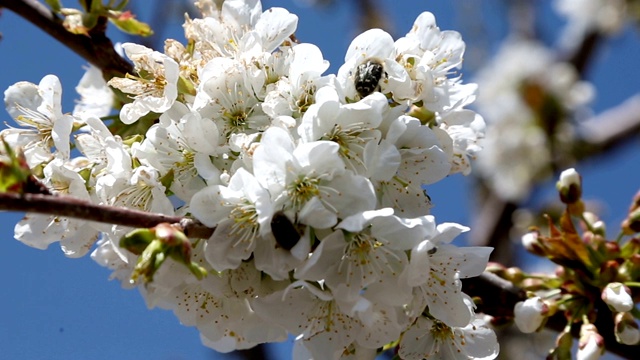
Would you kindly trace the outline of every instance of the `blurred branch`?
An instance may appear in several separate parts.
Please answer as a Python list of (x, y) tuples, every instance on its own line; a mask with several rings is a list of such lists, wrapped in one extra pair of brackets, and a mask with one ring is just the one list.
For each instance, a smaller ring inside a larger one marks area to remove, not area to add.
[(247, 360), (260, 359), (264, 360), (269, 358), (268, 352), (267, 352), (265, 344), (259, 344), (249, 349), (237, 350), (232, 353), (233, 355), (237, 355)]
[(362, 32), (373, 28), (379, 28), (391, 33), (389, 24), (384, 12), (380, 7), (375, 0), (354, 0), (354, 4), (360, 14), (359, 25)]
[(191, 238), (209, 238), (212, 234), (214, 229), (205, 226), (198, 221), (194, 219), (184, 217), (150, 213), (133, 209), (95, 204), (81, 199), (68, 196), (62, 196), (39, 194), (0, 193), (0, 210), (20, 211), (68, 217), (111, 224), (141, 228), (150, 228), (162, 223), (179, 224), (187, 236)]
[(35, 0), (0, 0), (0, 6), (8, 9), (30, 22), (54, 38), (90, 63), (101, 69), (105, 78), (109, 79), (115, 76), (123, 77), (127, 73), (133, 73), (133, 67), (116, 52), (110, 39), (105, 34), (108, 19), (102, 17), (98, 19), (98, 24), (90, 31), (89, 36), (79, 35), (68, 32), (64, 27), (61, 19), (59, 18), (41, 3)]
[[(486, 272), (477, 277), (463, 280), (463, 291), (471, 297), (480, 297), (481, 301), (476, 311), (496, 317), (513, 317), (513, 309), (517, 302), (526, 300), (526, 293), (521, 289), (492, 273)], [(600, 330), (600, 334), (604, 339), (606, 349), (610, 352), (628, 359), (635, 359), (637, 355), (637, 346), (624, 345), (617, 342), (614, 333), (613, 315), (607, 306), (603, 301), (599, 300), (595, 303), (598, 315), (594, 324)], [(560, 332), (564, 329), (567, 322), (564, 314), (560, 312), (549, 318), (544, 327)], [(579, 338), (579, 326), (573, 326), (572, 331), (573, 338)]]
[[(583, 160), (594, 156), (601, 155), (620, 146), (625, 142), (640, 132), (640, 99), (636, 95), (621, 105), (605, 112), (581, 124), (578, 131), (580, 138), (573, 144), (570, 152), (576, 160)], [(512, 261), (511, 246), (503, 246), (509, 243), (509, 232), (512, 226), (513, 213), (519, 208), (518, 204), (503, 200), (480, 182), (478, 192), (485, 195), (472, 228), (471, 243), (477, 245), (487, 245), (492, 246), (497, 250), (491, 255), (491, 260), (507, 264)], [(574, 66), (580, 75), (584, 76), (602, 38), (597, 32), (587, 32), (571, 54), (565, 54), (561, 57)], [(564, 165), (553, 164), (552, 168), (556, 169)], [(562, 156), (555, 161), (562, 161)]]
[(521, 0), (511, 1), (504, 1), (504, 5), (507, 6), (509, 14), (509, 23), (512, 30), (511, 32), (517, 34), (519, 37), (532, 39), (536, 37), (535, 20), (535, 7), (533, 1), (529, 0)]
[[(580, 124), (578, 128), (579, 139), (573, 144), (571, 152), (576, 160), (583, 160), (603, 155), (622, 146), (640, 134), (640, 94), (636, 94), (619, 105), (604, 112)], [(514, 211), (518, 208), (517, 204), (504, 201), (496, 194), (488, 190), (472, 227), (471, 242), (475, 245), (487, 245), (496, 247), (496, 254), (492, 254), (492, 260), (500, 262), (506, 265), (510, 265), (509, 247), (503, 245), (508, 237)]]
[(584, 75), (597, 48), (601, 40), (601, 37), (598, 32), (592, 31), (585, 34), (582, 41), (577, 49), (575, 49), (571, 55), (565, 60), (574, 66), (577, 72)]
[(613, 108), (609, 109), (594, 117), (582, 123), (578, 130), (581, 138), (574, 148), (574, 155), (579, 159), (600, 155), (619, 146), (640, 134), (640, 92)]

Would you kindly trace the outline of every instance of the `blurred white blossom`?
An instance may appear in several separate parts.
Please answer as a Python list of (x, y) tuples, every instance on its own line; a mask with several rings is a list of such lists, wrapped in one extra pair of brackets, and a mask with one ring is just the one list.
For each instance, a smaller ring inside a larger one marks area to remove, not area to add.
[(552, 52), (541, 44), (527, 40), (512, 39), (506, 41), (490, 63), (478, 73), (477, 81), (483, 90), (478, 98), (477, 106), (489, 125), (483, 145), (484, 149), (478, 157), (478, 169), (496, 194), (506, 200), (522, 200), (527, 196), (531, 185), (551, 172), (551, 145), (558, 141), (565, 141), (572, 136), (572, 129), (569, 122), (572, 114), (590, 101), (593, 91), (590, 85), (579, 80), (578, 74), (569, 64), (556, 61)]

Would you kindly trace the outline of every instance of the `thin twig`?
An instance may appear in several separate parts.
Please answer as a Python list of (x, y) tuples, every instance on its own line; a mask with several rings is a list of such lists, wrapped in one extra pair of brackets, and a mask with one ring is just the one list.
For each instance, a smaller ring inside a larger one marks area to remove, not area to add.
[(133, 73), (133, 67), (116, 52), (110, 39), (106, 37), (105, 33), (107, 22), (106, 18), (100, 18), (98, 24), (90, 31), (89, 36), (72, 34), (65, 29), (61, 20), (41, 3), (35, 0), (0, 0), (0, 7), (7, 8), (28, 21), (48, 34), (92, 64), (101, 69), (105, 78), (109, 79), (115, 76), (122, 77), (127, 73)]
[(186, 235), (191, 238), (209, 238), (215, 229), (207, 227), (196, 220), (191, 218), (151, 213), (127, 208), (95, 204), (85, 200), (69, 196), (61, 196), (41, 194), (0, 193), (0, 210), (19, 211), (53, 215), (80, 219), (118, 225), (140, 228), (150, 228), (162, 223), (179, 224)]

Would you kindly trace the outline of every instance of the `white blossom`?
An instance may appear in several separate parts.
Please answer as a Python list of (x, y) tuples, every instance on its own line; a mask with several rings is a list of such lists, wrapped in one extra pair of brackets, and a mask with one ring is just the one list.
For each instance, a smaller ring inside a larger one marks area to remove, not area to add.
[(87, 68), (85, 73), (76, 87), (76, 91), (81, 97), (74, 108), (73, 115), (82, 118), (89, 116), (102, 117), (106, 116), (110, 113), (112, 108), (114, 95), (111, 89), (107, 86), (107, 82), (103, 79), (102, 72), (96, 67), (90, 64)]
[(499, 347), (495, 333), (480, 319), (475, 319), (465, 326), (457, 327), (450, 327), (440, 321), (420, 316), (411, 327), (403, 334), (398, 353), (403, 360), (421, 360), (425, 358), (443, 360), (494, 359), (498, 356)]
[(61, 104), (62, 89), (59, 79), (53, 75), (46, 75), (38, 85), (27, 82), (19, 82), (9, 87), (4, 94), (5, 105), (8, 113), (18, 124), (27, 128), (10, 128), (3, 130), (0, 134), (12, 148), (22, 147), (30, 167), (36, 166), (52, 158), (51, 148), (55, 147), (57, 155), (63, 159), (68, 159), (70, 155), (70, 147), (69, 140), (74, 120), (73, 116), (62, 113)]
[(134, 101), (123, 106), (120, 115), (120, 120), (126, 124), (131, 124), (150, 112), (161, 113), (169, 109), (177, 98), (177, 84), (179, 76), (177, 63), (170, 57), (141, 45), (126, 42), (122, 46), (129, 58), (133, 61), (139, 76), (124, 78), (114, 78), (109, 81), (109, 85), (133, 96)]
[(453, 223), (444, 223), (437, 226), (437, 230), (427, 236), (411, 250), (411, 260), (407, 269), (406, 280), (409, 285), (416, 287), (417, 296), (421, 297), (429, 308), (429, 313), (442, 322), (449, 326), (464, 326), (470, 322), (473, 312), (461, 291), (462, 285), (460, 279), (477, 276), (484, 271), (492, 248), (486, 247), (457, 247), (449, 243), (458, 235), (469, 228)]

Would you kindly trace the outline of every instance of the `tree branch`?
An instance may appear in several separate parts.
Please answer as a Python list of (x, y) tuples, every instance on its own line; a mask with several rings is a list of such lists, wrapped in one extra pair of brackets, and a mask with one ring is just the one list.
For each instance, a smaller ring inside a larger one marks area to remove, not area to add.
[(116, 76), (121, 78), (127, 73), (133, 73), (133, 67), (116, 52), (110, 39), (106, 37), (105, 32), (108, 23), (106, 18), (100, 18), (97, 26), (90, 31), (89, 36), (72, 34), (65, 29), (60, 18), (59, 18), (42, 4), (35, 0), (0, 0), (0, 7), (5, 7), (44, 31), (77, 54), (102, 70), (105, 80)]
[(178, 224), (188, 238), (209, 238), (215, 230), (205, 226), (195, 219), (184, 217), (150, 213), (133, 209), (95, 204), (75, 197), (37, 194), (0, 193), (0, 210), (21, 211), (53, 215), (139, 228), (150, 228), (162, 223)]
[[(477, 277), (463, 280), (463, 291), (471, 297), (480, 297), (481, 301), (476, 311), (497, 317), (513, 318), (513, 309), (517, 302), (526, 300), (527, 296), (525, 292), (508, 281), (503, 279), (492, 273), (486, 272)], [(594, 324), (598, 329), (605, 342), (605, 347), (609, 352), (628, 359), (637, 358), (638, 347), (620, 344), (615, 338), (614, 329), (613, 315), (607, 306), (603, 301), (599, 300), (595, 304), (597, 316)], [(559, 332), (563, 331), (567, 321), (563, 313), (559, 312), (546, 321), (545, 327)], [(573, 326), (572, 331), (573, 338), (579, 338), (579, 326)]]

